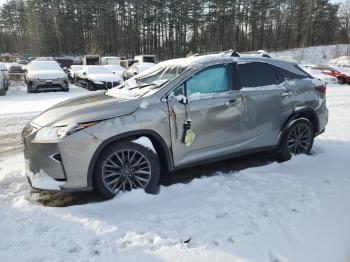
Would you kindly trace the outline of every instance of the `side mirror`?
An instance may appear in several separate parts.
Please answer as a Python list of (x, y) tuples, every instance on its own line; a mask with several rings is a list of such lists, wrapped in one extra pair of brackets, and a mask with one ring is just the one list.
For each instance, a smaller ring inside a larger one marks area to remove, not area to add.
[(139, 73), (135, 72), (132, 74), (136, 75)]
[(176, 98), (178, 102), (184, 105), (187, 105), (189, 101), (189, 100), (186, 96), (182, 95), (178, 95)]
[(85, 72), (83, 72), (83, 75), (86, 76), (88, 74)]
[(63, 67), (63, 70), (66, 71), (67, 71), (67, 67)]

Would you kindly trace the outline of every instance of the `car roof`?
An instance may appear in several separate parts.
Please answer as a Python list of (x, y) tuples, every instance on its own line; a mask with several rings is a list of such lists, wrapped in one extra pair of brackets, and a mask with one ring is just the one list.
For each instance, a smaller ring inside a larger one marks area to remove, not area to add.
[(269, 58), (262, 56), (265, 54), (240, 54), (236, 52), (228, 51), (229, 52), (224, 52), (212, 54), (202, 55), (194, 55), (189, 57), (183, 58), (174, 59), (165, 61), (159, 63), (158, 66), (162, 67), (163, 66), (171, 66), (192, 67), (197, 68), (223, 63), (228, 63), (237, 62), (235, 63), (244, 62), (262, 62), (277, 66), (295, 73), (299, 73), (297, 67), (297, 63), (275, 59), (273, 58)]

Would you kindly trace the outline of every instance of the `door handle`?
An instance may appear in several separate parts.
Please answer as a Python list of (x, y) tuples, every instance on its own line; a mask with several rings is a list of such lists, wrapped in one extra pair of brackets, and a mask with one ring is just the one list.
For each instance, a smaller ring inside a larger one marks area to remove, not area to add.
[(291, 91), (288, 91), (284, 92), (280, 95), (283, 97), (288, 97), (292, 96), (292, 92)]
[(230, 101), (225, 102), (225, 106), (229, 106), (227, 107), (232, 106), (234, 105), (234, 104), (237, 100), (237, 98), (233, 98), (233, 99), (228, 100)]

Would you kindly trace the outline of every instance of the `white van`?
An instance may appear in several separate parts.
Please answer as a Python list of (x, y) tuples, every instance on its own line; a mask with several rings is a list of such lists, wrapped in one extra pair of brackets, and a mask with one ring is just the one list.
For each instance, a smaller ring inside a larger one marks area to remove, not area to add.
[(101, 57), (101, 64), (104, 65), (120, 65), (121, 58), (120, 57), (112, 56), (108, 56), (104, 57)]
[(135, 60), (137, 60), (137, 63), (145, 63), (143, 62), (151, 63), (155, 63), (155, 56), (153, 55), (137, 55), (139, 56), (135, 56), (134, 59)]
[(85, 55), (83, 59), (83, 65), (100, 65), (101, 60), (99, 55)]

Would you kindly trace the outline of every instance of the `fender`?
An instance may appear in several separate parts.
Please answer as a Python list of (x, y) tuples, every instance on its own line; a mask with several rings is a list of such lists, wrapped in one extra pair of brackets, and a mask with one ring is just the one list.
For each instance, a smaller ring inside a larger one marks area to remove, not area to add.
[(150, 130), (144, 130), (140, 130), (132, 131), (120, 134), (112, 137), (104, 141), (97, 149), (94, 153), (89, 165), (87, 177), (87, 183), (89, 187), (93, 187), (93, 178), (94, 168), (97, 160), (103, 150), (110, 144), (124, 139), (131, 138), (137, 136), (145, 136), (151, 138), (151, 140), (155, 140), (157, 144), (153, 146), (155, 147), (156, 151), (160, 146), (165, 155), (160, 156), (160, 164), (164, 166), (164, 164), (167, 172), (172, 171), (174, 168), (173, 161), (171, 156), (170, 149), (167, 145), (164, 140), (159, 134), (154, 131)]

